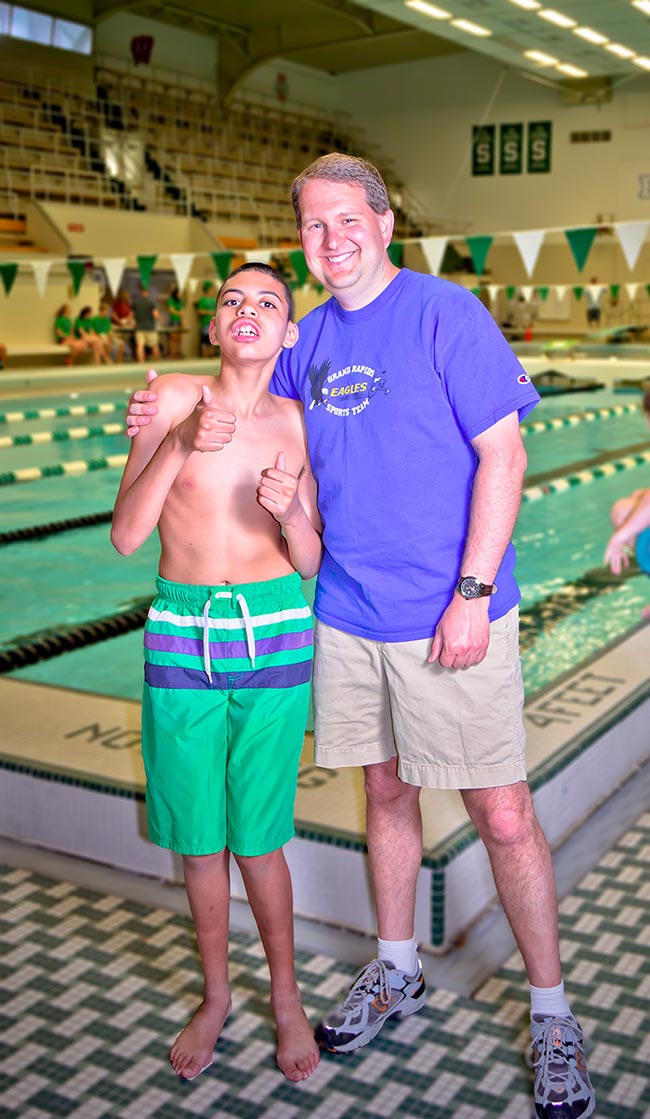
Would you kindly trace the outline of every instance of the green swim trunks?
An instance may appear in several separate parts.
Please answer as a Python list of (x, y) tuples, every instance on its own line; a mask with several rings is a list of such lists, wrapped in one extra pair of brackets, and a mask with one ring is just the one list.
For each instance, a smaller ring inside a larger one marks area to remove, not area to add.
[(145, 676), (142, 715), (143, 758), (145, 767), (149, 838), (156, 844), (187, 856), (220, 852), (224, 847), (241, 856), (256, 856), (278, 849), (295, 834), (293, 818), (298, 769), (308, 710), (313, 644), (312, 614), (303, 594), (298, 573), (259, 583), (208, 587), (157, 580), (158, 594), (150, 608), (144, 634)]

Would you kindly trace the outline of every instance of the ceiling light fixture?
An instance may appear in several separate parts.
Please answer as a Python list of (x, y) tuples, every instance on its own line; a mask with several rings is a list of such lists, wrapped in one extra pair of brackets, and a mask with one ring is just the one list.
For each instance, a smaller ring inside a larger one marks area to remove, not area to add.
[(530, 50), (523, 52), (526, 58), (543, 66), (554, 66), (558, 65), (559, 60), (556, 58), (538, 50)]
[(459, 30), (464, 31), (472, 35), (479, 37), (487, 37), (492, 35), (492, 31), (465, 19), (456, 19), (451, 21), (451, 25)]
[(605, 49), (620, 59), (629, 59), (633, 58), (636, 52), (633, 50), (621, 44), (615, 43), (606, 43)]
[(635, 56), (631, 61), (636, 65), (646, 70), (650, 71), (650, 58), (643, 56)]
[(588, 76), (588, 73), (584, 70), (571, 64), (566, 63), (562, 63), (557, 65), (556, 69), (566, 75), (575, 78), (583, 78)]
[(423, 0), (405, 0), (405, 6), (431, 18), (438, 20), (444, 20), (451, 19), (451, 13), (445, 10)]
[(538, 16), (559, 27), (566, 29), (572, 28), (577, 26), (577, 20), (571, 18), (553, 9), (543, 9), (537, 12)]
[(650, 0), (633, 0), (633, 6), (647, 15), (650, 15)]
[(542, 4), (537, 0), (509, 0), (509, 2), (523, 9), (532, 11), (541, 8)]
[(573, 28), (573, 33), (588, 42), (597, 45), (602, 45), (608, 42), (608, 37), (597, 31), (589, 27), (583, 26)]

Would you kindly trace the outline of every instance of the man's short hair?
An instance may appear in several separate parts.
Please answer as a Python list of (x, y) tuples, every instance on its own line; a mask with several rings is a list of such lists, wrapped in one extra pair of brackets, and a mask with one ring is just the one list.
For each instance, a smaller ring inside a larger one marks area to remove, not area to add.
[(282, 276), (270, 265), (264, 262), (248, 261), (232, 270), (227, 277), (225, 282), (230, 281), (233, 277), (242, 272), (254, 271), (263, 273), (272, 277), (280, 284), (283, 289), (288, 306), (289, 312), (289, 320), (294, 322), (294, 301), (292, 292), (288, 284)]
[(390, 209), (390, 201), (385, 183), (376, 167), (365, 159), (341, 153), (335, 152), (319, 157), (297, 176), (292, 185), (291, 197), (298, 228), (302, 225), (300, 205), (300, 194), (303, 187), (307, 182), (318, 179), (361, 186), (364, 188), (368, 205), (375, 213), (382, 214)]

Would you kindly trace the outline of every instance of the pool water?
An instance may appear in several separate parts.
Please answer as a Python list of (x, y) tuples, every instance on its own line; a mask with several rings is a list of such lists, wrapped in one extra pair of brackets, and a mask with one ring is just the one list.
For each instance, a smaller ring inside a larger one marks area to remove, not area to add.
[[(604, 592), (582, 597), (570, 614), (552, 609), (559, 593), (590, 572), (602, 571), (603, 550), (610, 531), (609, 508), (614, 500), (650, 482), (650, 469), (640, 467), (522, 505), (514, 536), (518, 557), (517, 575), (522, 593), (522, 665), (528, 695), (637, 625), (642, 605), (650, 599), (650, 582), (640, 573), (620, 581), (609, 579)], [(129, 558), (117, 556), (110, 543), (107, 523), (3, 546), (3, 619), (0, 648), (28, 642), (36, 637), (133, 608), (152, 595), (158, 554), (155, 536)], [(108, 468), (73, 477), (58, 477), (0, 487), (0, 532), (111, 510), (122, 472)], [(142, 674), (141, 632), (137, 631), (13, 671), (15, 678), (136, 699), (140, 698)], [(648, 430), (640, 411), (525, 437), (529, 478), (591, 462), (648, 441)], [(120, 435), (15, 447), (0, 450), (0, 475), (24, 466), (44, 467), (59, 462), (96, 459), (128, 452), (128, 438)], [(544, 398), (527, 422), (629, 402), (634, 398), (606, 391)], [(93, 426), (121, 419), (121, 413), (51, 418), (0, 425), (0, 437)], [(48, 407), (126, 400), (129, 394), (92, 392), (74, 400), (64, 396), (40, 402)], [(34, 401), (2, 401), (0, 413), (38, 407)], [(311, 601), (314, 582), (306, 587)]]

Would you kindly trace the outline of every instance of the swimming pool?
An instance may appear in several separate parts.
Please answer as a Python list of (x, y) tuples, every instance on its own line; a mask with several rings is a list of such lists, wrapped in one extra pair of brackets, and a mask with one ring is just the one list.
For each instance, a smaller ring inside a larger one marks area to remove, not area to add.
[[(517, 575), (521, 587), (522, 659), (527, 695), (633, 628), (650, 593), (648, 579), (637, 571), (618, 581), (602, 568), (602, 557), (609, 530), (609, 508), (615, 499), (650, 482), (650, 463), (522, 503), (514, 537), (518, 555)], [(58, 634), (73, 634), (99, 619), (112, 618), (141, 608), (153, 591), (158, 552), (157, 539), (151, 538), (133, 557), (119, 557), (110, 546), (108, 522), (3, 544), (3, 618), (0, 651), (37, 645)], [(110, 433), (130, 393), (92, 389), (81, 394), (3, 399), (0, 414), (75, 409), (77, 413), (0, 422), (0, 480), (29, 465), (38, 471), (77, 462), (94, 463), (97, 468), (71, 476), (45, 477), (29, 483), (0, 485), (0, 535), (70, 518), (91, 518), (111, 510), (121, 471), (100, 466), (111, 456), (123, 456), (129, 447), (125, 435)], [(525, 425), (529, 488), (579, 469), (583, 471), (648, 445), (648, 430), (635, 400), (607, 390), (544, 398)], [(128, 698), (139, 698), (142, 678), (141, 631), (137, 629), (14, 669), (12, 676), (63, 687)], [(575, 425), (539, 432), (528, 430), (533, 422), (579, 414)], [(70, 432), (77, 437), (43, 443), (22, 441)], [(588, 419), (595, 410), (612, 412), (624, 402), (625, 414)], [(80, 432), (79, 428), (99, 429), (108, 425), (110, 431)]]

